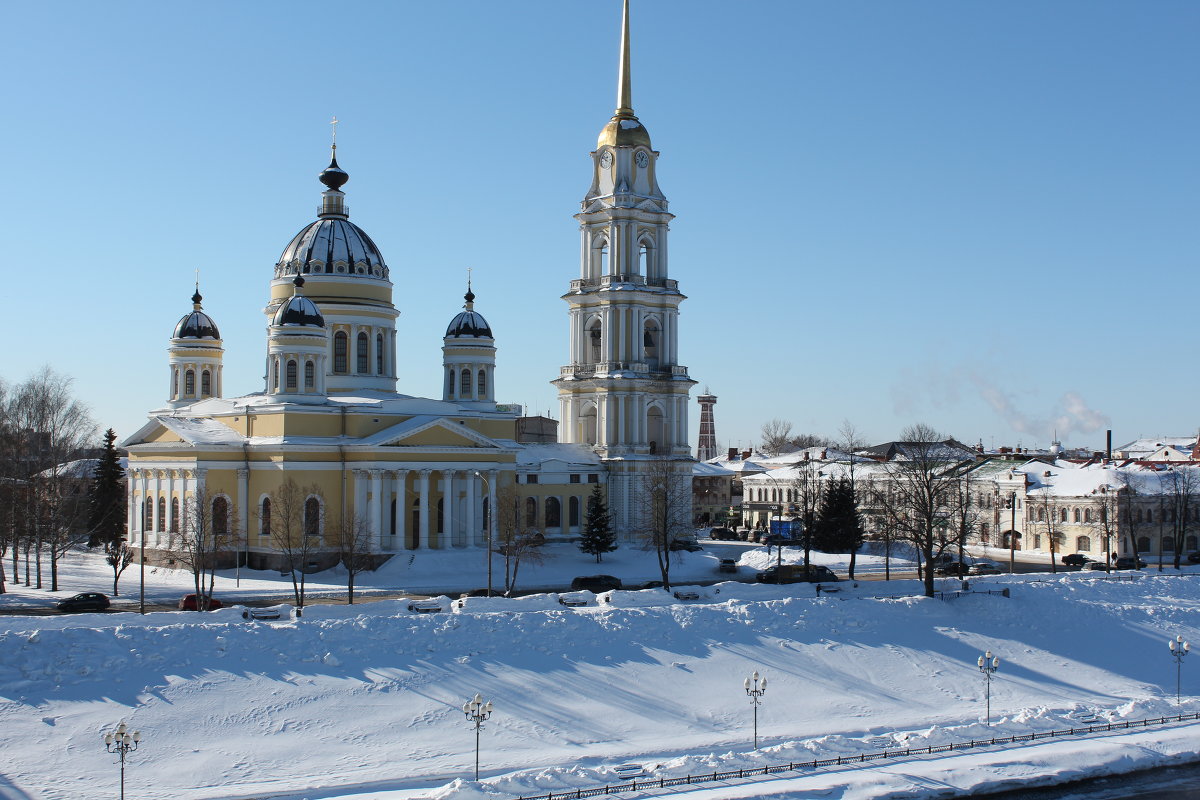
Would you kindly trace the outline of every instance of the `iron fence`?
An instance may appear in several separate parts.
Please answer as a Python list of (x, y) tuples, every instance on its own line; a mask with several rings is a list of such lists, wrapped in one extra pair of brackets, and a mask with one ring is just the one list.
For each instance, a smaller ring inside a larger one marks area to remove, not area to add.
[(1114, 723), (1097, 724), (1058, 730), (1031, 733), (914, 748), (894, 748), (862, 754), (773, 765), (674, 777), (665, 777), (625, 781), (619, 784), (561, 792), (519, 797), (515, 800), (573, 800), (640, 790), (767, 776), (790, 771), (813, 770), (823, 767), (863, 763), (876, 760), (954, 752), (976, 748), (1035, 741), (1066, 736), (1077, 736), (1119, 730), (1126, 730), (1183, 721), (1200, 720), (1200, 712)]

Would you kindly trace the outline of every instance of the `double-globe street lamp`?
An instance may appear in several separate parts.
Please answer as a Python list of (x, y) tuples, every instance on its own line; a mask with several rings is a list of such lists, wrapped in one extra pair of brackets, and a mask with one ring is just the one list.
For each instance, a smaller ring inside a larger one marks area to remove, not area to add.
[(746, 693), (751, 699), (753, 710), (753, 749), (757, 750), (758, 746), (757, 721), (757, 710), (762, 701), (762, 697), (765, 693), (767, 685), (767, 680), (765, 676), (760, 677), (760, 675), (756, 670), (751, 677), (745, 679), (744, 686)]
[(985, 676), (986, 688), (986, 713), (985, 720), (987, 725), (990, 726), (990, 684), (992, 675), (997, 671), (1000, 659), (989, 650), (977, 659), (977, 664), (981, 672)]
[(1190, 650), (1190, 646), (1188, 642), (1184, 641), (1181, 635), (1177, 635), (1174, 639), (1168, 642), (1170, 651), (1177, 664), (1177, 705), (1181, 704), (1181, 668), (1184, 658)]
[(121, 721), (115, 729), (104, 734), (103, 739), (107, 752), (119, 754), (120, 768), (120, 799), (124, 800), (125, 794), (125, 764), (127, 754), (137, 750), (141, 737), (140, 731), (134, 730), (129, 730), (125, 722)]
[(483, 721), (489, 718), (493, 710), (491, 701), (484, 702), (481, 695), (477, 693), (474, 697), (463, 705), (462, 709), (467, 719), (473, 723), (475, 731), (475, 781), (479, 780), (480, 731)]

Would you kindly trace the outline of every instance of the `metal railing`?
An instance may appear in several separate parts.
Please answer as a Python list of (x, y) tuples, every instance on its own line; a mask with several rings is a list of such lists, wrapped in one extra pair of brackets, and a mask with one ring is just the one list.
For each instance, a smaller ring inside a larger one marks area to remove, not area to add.
[(1075, 728), (1031, 733), (914, 748), (896, 748), (850, 756), (843, 756), (759, 767), (676, 777), (626, 781), (619, 784), (563, 792), (520, 796), (515, 800), (580, 800), (591, 797), (656, 788), (661, 788), (771, 775), (788, 771), (813, 770), (823, 767), (848, 765), (883, 759), (956, 752), (969, 749), (1019, 743), (1066, 736), (1076, 736), (1146, 727), (1200, 719), (1200, 712), (1158, 718), (1091, 725)]

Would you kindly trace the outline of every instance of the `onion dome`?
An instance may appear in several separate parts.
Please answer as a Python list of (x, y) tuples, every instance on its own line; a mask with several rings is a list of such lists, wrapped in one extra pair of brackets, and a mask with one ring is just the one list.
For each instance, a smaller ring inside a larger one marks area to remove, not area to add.
[(473, 302), (475, 297), (468, 283), (468, 289), (464, 297), (464, 310), (455, 316), (450, 323), (445, 334), (446, 338), (494, 338), (489, 325), (484, 317), (473, 309)]
[(295, 288), (293, 295), (282, 303), (277, 310), (272, 320), (272, 326), (300, 326), (324, 328), (325, 324), (323, 317), (315, 304), (308, 298), (299, 293), (305, 282), (303, 277), (297, 275), (293, 281)]
[(311, 223), (294, 236), (283, 252), (275, 268), (275, 279), (298, 274), (320, 274), (343, 275), (388, 280), (389, 270), (377, 246), (363, 230), (349, 221), (343, 193), (340, 189), (349, 179), (349, 175), (337, 165), (336, 150), (329, 166), (319, 174), (319, 180), (328, 188), (323, 192), (317, 220)]
[(193, 311), (181, 318), (174, 329), (173, 338), (178, 339), (207, 339), (220, 340), (220, 335), (216, 325), (210, 316), (203, 312), (201, 304), (202, 298), (197, 289), (192, 297)]

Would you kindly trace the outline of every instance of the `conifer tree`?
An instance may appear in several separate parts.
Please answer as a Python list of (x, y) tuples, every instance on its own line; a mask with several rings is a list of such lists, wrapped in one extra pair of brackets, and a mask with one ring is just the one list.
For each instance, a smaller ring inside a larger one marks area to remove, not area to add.
[(104, 434), (103, 450), (95, 468), (89, 494), (88, 526), (90, 547), (103, 546), (107, 560), (114, 571), (114, 595), (118, 594), (118, 583), (120, 575), (132, 560), (133, 554), (127, 543), (125, 473), (121, 466), (115, 446), (116, 433), (110, 428)]
[(596, 562), (601, 563), (603, 553), (616, 551), (615, 534), (611, 527), (610, 516), (599, 484), (596, 484), (587, 502), (585, 527), (579, 545), (581, 552), (596, 556)]
[(853, 579), (857, 551), (863, 542), (864, 530), (851, 483), (843, 478), (831, 486), (825, 493), (815, 527), (813, 543), (816, 548), (825, 552), (850, 554), (849, 577)]

